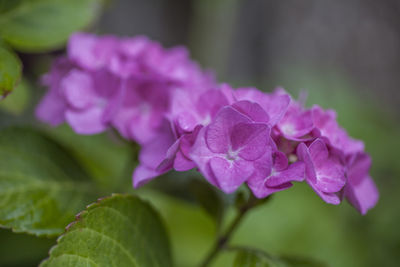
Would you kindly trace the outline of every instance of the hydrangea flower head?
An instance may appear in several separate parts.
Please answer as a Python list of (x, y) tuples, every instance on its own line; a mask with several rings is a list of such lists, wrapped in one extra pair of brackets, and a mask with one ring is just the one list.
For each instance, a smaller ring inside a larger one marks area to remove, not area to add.
[(297, 149), (297, 154), (300, 160), (305, 163), (305, 168), (306, 180), (308, 183), (321, 198), (328, 203), (333, 204), (340, 204), (340, 199), (338, 194), (346, 183), (345, 170), (338, 157), (328, 149), (325, 143), (320, 139), (315, 139), (308, 147), (303, 143), (300, 144)]
[(211, 124), (205, 127), (200, 131), (197, 139), (193, 146), (190, 156), (208, 181), (222, 190), (227, 193), (233, 192), (255, 172), (255, 161), (263, 156), (267, 152), (268, 138), (270, 129), (267, 124), (254, 123), (247, 117), (228, 105), (221, 109)]
[(213, 76), (208, 72), (203, 71), (195, 62), (191, 61), (185, 48), (179, 47), (168, 49), (163, 48), (159, 43), (152, 41), (145, 37), (125, 38), (119, 38), (112, 36), (100, 36), (84, 33), (76, 33), (71, 36), (67, 48), (67, 56), (56, 61), (52, 69), (44, 78), (44, 84), (50, 88), (35, 112), (38, 118), (53, 125), (58, 125), (66, 120), (78, 134), (93, 134), (101, 132), (110, 127), (114, 127), (126, 138), (144, 144), (153, 138), (157, 133), (163, 119), (170, 108), (172, 94), (175, 90), (190, 91), (206, 90), (211, 87), (215, 86)]
[(122, 38), (78, 33), (71, 36), (67, 50), (67, 56), (56, 60), (50, 72), (44, 76), (43, 82), (49, 89), (36, 110), (37, 117), (54, 126), (66, 121), (79, 134), (95, 134), (113, 126), (124, 138), (140, 144), (139, 163), (133, 174), (133, 186), (138, 187), (171, 170), (184, 171), (196, 168), (208, 182), (227, 193), (232, 193), (242, 185), (246, 185), (258, 199), (292, 187), (294, 182), (306, 182), (325, 202), (337, 205), (345, 198), (363, 215), (377, 203), (378, 191), (369, 174), (371, 160), (364, 150), (364, 142), (351, 138), (337, 122), (335, 112), (316, 106), (309, 108), (304, 106), (303, 101), (294, 99), (280, 87), (270, 94), (251, 88), (232, 89), (228, 84), (217, 84), (212, 75), (190, 59), (187, 49), (183, 47), (166, 48), (146, 37)]

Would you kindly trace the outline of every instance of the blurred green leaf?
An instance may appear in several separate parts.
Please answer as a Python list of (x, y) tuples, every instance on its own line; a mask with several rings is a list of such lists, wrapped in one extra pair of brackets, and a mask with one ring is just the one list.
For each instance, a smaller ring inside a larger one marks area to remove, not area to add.
[(5, 267), (5, 266), (12, 267), (22, 266), (27, 267), (32, 266), (38, 266), (42, 259), (48, 256), (48, 250), (56, 243), (56, 239), (51, 239), (44, 237), (39, 238), (35, 236), (23, 234), (14, 233), (8, 229), (0, 229), (0, 266)]
[(284, 266), (293, 267), (326, 267), (327, 265), (313, 259), (308, 258), (304, 257), (283, 256), (279, 258), (279, 260)]
[(9, 5), (4, 3), (10, 1), (4, 0), (0, 2), (0, 34), (2, 38), (19, 51), (32, 52), (40, 52), (57, 48), (62, 46), (68, 38), (70, 34), (85, 27), (95, 18), (98, 13), (100, 4), (100, 0), (30, 0), (18, 1), (18, 4)]
[(68, 125), (65, 124), (56, 128), (46, 128), (47, 133), (68, 149), (80, 162), (95, 180), (98, 186), (108, 191), (126, 192), (127, 190), (132, 188), (132, 173), (137, 163), (133, 157), (134, 152), (131, 146), (121, 142), (117, 137), (108, 132), (89, 136), (76, 134)]
[[(21, 76), (22, 69), (22, 65), (19, 58), (12, 51), (8, 49), (0, 43), (0, 95), (4, 95), (12, 91), (17, 84)], [(0, 30), (2, 27), (0, 24)]]
[(197, 201), (204, 210), (216, 221), (219, 226), (222, 221), (225, 207), (223, 198), (220, 195), (210, 184), (202, 180), (194, 179), (189, 183), (189, 191), (193, 194)]
[(238, 250), (234, 263), (234, 267), (322, 267), (327, 266), (312, 259), (307, 258), (303, 257), (288, 257), (290, 256), (280, 257), (272, 256), (260, 250), (246, 247), (236, 247), (233, 249)]
[(268, 267), (275, 266), (269, 256), (264, 253), (264, 252), (256, 250), (244, 249), (240, 249), (237, 253), (234, 262), (233, 267)]
[(27, 107), (29, 102), (30, 94), (30, 86), (28, 82), (24, 79), (22, 79), (20, 83), (18, 85), (5, 99), (0, 102), (0, 109), (1, 109), (11, 114), (15, 115), (19, 115), (23, 113)]
[(160, 266), (167, 267), (172, 265), (171, 257), (168, 238), (162, 222), (159, 216), (150, 205), (136, 197), (129, 195), (123, 195), (116, 194), (89, 206), (87, 209), (77, 216), (77, 220), (68, 227), (66, 232), (63, 236), (59, 238), (57, 246), (51, 249), (50, 254), (50, 258), (41, 264), (42, 267), (65, 266), (133, 266), (142, 267)]
[(0, 131), (0, 224), (5, 227), (11, 228), (16, 232), (25, 232), (40, 236), (44, 235), (53, 236), (62, 233), (67, 223), (71, 221), (76, 213), (89, 203), (96, 199), (97, 194), (96, 189), (86, 173), (74, 158), (55, 142), (34, 130), (21, 128), (10, 128)]

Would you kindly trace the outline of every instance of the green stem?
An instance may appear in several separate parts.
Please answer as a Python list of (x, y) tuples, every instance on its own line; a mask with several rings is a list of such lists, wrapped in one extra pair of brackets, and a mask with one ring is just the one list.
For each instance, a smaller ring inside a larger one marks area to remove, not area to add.
[(214, 259), (221, 251), (222, 250), (226, 248), (228, 242), (239, 225), (244, 218), (248, 211), (259, 204), (260, 200), (255, 198), (252, 194), (248, 201), (241, 207), (239, 209), (238, 213), (235, 218), (229, 226), (225, 233), (223, 234), (218, 238), (216, 240), (213, 246), (213, 247), (205, 259), (200, 266), (203, 267), (209, 266), (209, 265)]

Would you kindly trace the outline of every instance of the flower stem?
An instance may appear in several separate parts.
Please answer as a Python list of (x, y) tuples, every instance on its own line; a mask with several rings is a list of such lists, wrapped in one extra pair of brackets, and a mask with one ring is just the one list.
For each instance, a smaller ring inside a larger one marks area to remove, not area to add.
[(200, 266), (203, 267), (207, 267), (214, 259), (218, 255), (221, 250), (225, 249), (228, 242), (239, 225), (244, 218), (248, 211), (259, 204), (260, 200), (251, 195), (248, 201), (242, 206), (238, 209), (238, 213), (227, 229), (225, 233), (219, 236), (216, 240), (212, 249), (207, 256)]

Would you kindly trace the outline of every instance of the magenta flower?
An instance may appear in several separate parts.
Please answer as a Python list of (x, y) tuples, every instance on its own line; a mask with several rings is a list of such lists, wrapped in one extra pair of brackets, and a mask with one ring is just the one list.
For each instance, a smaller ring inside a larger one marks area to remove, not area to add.
[(312, 132), (314, 128), (313, 118), (311, 110), (304, 109), (299, 103), (292, 101), (283, 117), (277, 125), (277, 128), (282, 135), (288, 140), (301, 141), (310, 140), (314, 139)]
[(84, 33), (74, 33), (70, 38), (68, 43), (67, 48), (68, 57), (70, 61), (75, 63), (81, 68), (93, 71), (105, 68), (109, 66), (111, 62), (111, 60), (115, 55), (117, 51), (119, 45), (119, 41), (116, 37), (112, 36), (104, 36), (100, 37), (95, 35)]
[(269, 116), (269, 124), (271, 127), (277, 124), (282, 118), (285, 114), (290, 103), (291, 99), (289, 95), (280, 88), (276, 89), (273, 93), (268, 94), (260, 91), (254, 88), (242, 88), (235, 91), (234, 94), (235, 97), (238, 101), (243, 100), (247, 100), (259, 104), (262, 108)]
[(181, 134), (191, 132), (199, 125), (208, 125), (222, 107), (229, 105), (228, 97), (217, 87), (198, 93), (185, 90), (176, 90), (172, 93), (171, 100), (172, 102), (170, 111), (167, 115), (169, 119), (173, 122), (176, 127), (176, 131)]
[(346, 131), (339, 126), (336, 120), (336, 114), (333, 110), (329, 110), (325, 111), (319, 106), (314, 106), (312, 110), (313, 114), (313, 120), (315, 125), (320, 132), (322, 137), (326, 139), (328, 144), (329, 144), (340, 151), (346, 156), (352, 154), (362, 152), (364, 151), (364, 145), (362, 141), (353, 139), (349, 137)]
[[(91, 72), (87, 72), (76, 69), (69, 69), (65, 72), (64, 65), (56, 62), (53, 72), (54, 76), (45, 76), (44, 82), (51, 85), (50, 91), (39, 105), (36, 111), (37, 116), (44, 121), (48, 122), (53, 125), (57, 125), (66, 120), (77, 133), (84, 134), (93, 134), (101, 132), (107, 128), (112, 116), (122, 101), (122, 93), (120, 85), (120, 81), (117, 77), (113, 77), (109, 72), (102, 70)], [(63, 76), (56, 75), (61, 71)], [(70, 66), (67, 62), (64, 64)]]
[(133, 174), (133, 186), (136, 188), (148, 182), (153, 178), (162, 174), (170, 169), (160, 170), (158, 167), (165, 159), (169, 148), (175, 143), (176, 137), (171, 127), (170, 123), (165, 119), (161, 124), (159, 131), (155, 134), (151, 140), (141, 146), (141, 149), (139, 155), (139, 164), (136, 168)]
[(54, 63), (49, 73), (48, 73), (42, 77), (42, 83), (49, 87), (49, 91), (43, 98), (39, 104), (36, 108), (36, 116), (41, 120), (53, 126), (57, 126), (65, 121), (65, 111), (67, 108), (67, 103), (64, 97), (60, 84), (64, 77), (73, 68), (73, 64), (65, 58), (58, 58)]
[[(257, 173), (248, 179), (247, 184), (257, 198), (263, 198), (273, 193), (284, 190), (292, 186), (292, 181), (296, 181), (300, 182), (304, 180), (304, 162), (296, 162), (289, 165), (288, 160), (282, 152), (276, 151), (267, 153), (260, 159), (255, 162)], [(273, 146), (268, 147), (273, 149)]]
[(348, 164), (347, 174), (348, 180), (345, 186), (344, 191), (344, 195), (347, 199), (361, 214), (365, 215), (368, 210), (375, 206), (379, 198), (379, 194), (377, 189), (373, 181), (368, 173), (371, 165), (371, 159), (367, 154), (363, 153), (357, 153), (350, 157)]
[(177, 90), (192, 92), (205, 91), (214, 86), (213, 76), (207, 72), (203, 72), (195, 62), (191, 61), (185, 48), (181, 47), (165, 49), (159, 44), (144, 37), (129, 38), (121, 39), (111, 36), (98, 36), (82, 33), (72, 34), (68, 44), (67, 57), (56, 62), (51, 72), (45, 76), (44, 82), (50, 89), (39, 105), (36, 112), (38, 118), (53, 125), (67, 121), (76, 132), (82, 134), (93, 134), (103, 131), (112, 125), (126, 138), (144, 144), (153, 138), (170, 108), (171, 93)]
[(130, 78), (124, 82), (124, 97), (119, 109), (113, 118), (112, 125), (119, 131), (121, 135), (130, 140), (134, 140), (140, 144), (145, 144), (156, 135), (166, 113), (169, 108), (169, 86), (161, 80), (151, 80)]
[(171, 145), (166, 154), (165, 159), (161, 162), (159, 166), (157, 166), (157, 170), (162, 171), (168, 171), (172, 169), (179, 171), (186, 171), (196, 167), (195, 163), (191, 159), (189, 154), (195, 142), (200, 131), (203, 127), (199, 125), (195, 128), (193, 132), (188, 133), (184, 134)]
[(268, 142), (270, 129), (266, 124), (256, 123), (252, 122), (248, 117), (240, 113), (231, 107), (228, 106), (221, 109), (212, 122), (208, 126), (201, 129), (190, 153), (191, 158), (208, 181), (222, 190), (227, 193), (233, 192), (244, 182), (254, 174), (256, 166), (254, 162), (268, 152), (267, 146)]
[(50, 72), (43, 77), (43, 83), (50, 88), (36, 110), (36, 117), (52, 125), (57, 125), (65, 121), (79, 134), (95, 134), (113, 126), (125, 138), (141, 145), (138, 166), (133, 173), (133, 185), (137, 187), (170, 170), (183, 171), (197, 168), (210, 183), (227, 193), (231, 193), (245, 182), (256, 198), (264, 198), (271, 194), (291, 187), (293, 182), (306, 181), (325, 202), (338, 205), (344, 197), (363, 214), (377, 203), (378, 191), (368, 173), (372, 161), (364, 151), (364, 143), (352, 138), (337, 124), (335, 112), (315, 106), (310, 109), (304, 107), (302, 101), (296, 101), (280, 87), (271, 93), (265, 93), (253, 88), (242, 88), (234, 90), (227, 84), (217, 85), (212, 74), (204, 71), (190, 59), (188, 51), (183, 47), (166, 48), (146, 37), (124, 38), (77, 33), (70, 37), (66, 57), (56, 60)]
[(306, 181), (313, 189), (325, 202), (336, 205), (340, 203), (340, 198), (338, 194), (346, 183), (345, 171), (344, 167), (341, 163), (338, 156), (328, 149), (322, 139), (317, 139), (308, 146), (304, 143), (300, 144), (297, 149), (297, 154), (300, 160), (304, 162), (305, 168)]

